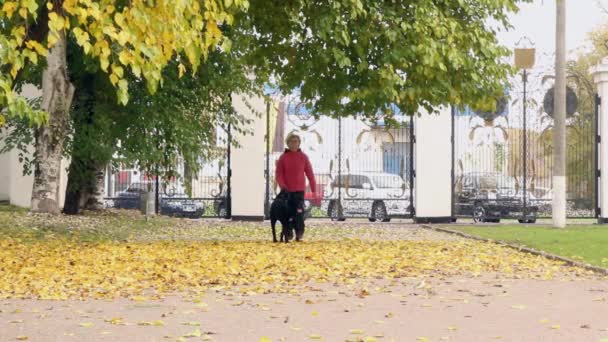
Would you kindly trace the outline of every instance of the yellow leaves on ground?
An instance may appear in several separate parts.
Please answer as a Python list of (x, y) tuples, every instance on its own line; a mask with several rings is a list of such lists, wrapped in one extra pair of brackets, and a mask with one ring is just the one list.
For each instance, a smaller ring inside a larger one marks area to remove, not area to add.
[(161, 320), (158, 320), (154, 321), (142, 321), (137, 323), (137, 325), (144, 326), (163, 326), (166, 324)]
[[(559, 263), (492, 244), (466, 241), (368, 241), (356, 240), (307, 242), (299, 244), (274, 244), (269, 242), (243, 241), (171, 241), (134, 243), (116, 242), (85, 243), (66, 238), (21, 242), (17, 239), (4, 238), (0, 242), (0, 298), (37, 297), (47, 299), (86, 298), (114, 298), (118, 296), (136, 298), (157, 298), (158, 294), (190, 290), (204, 290), (210, 287), (249, 286), (255, 292), (274, 291), (288, 291), (290, 286), (313, 282), (332, 282), (347, 283), (357, 279), (413, 277), (434, 274), (452, 275), (491, 272), (515, 274), (519, 277), (536, 277), (547, 269), (558, 268)], [(144, 293), (147, 289), (156, 291), (156, 296)]]

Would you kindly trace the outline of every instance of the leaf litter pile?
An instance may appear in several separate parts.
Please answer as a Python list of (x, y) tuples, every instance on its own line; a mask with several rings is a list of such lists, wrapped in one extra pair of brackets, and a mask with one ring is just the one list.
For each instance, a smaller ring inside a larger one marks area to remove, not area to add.
[[(146, 223), (140, 218), (114, 214), (62, 220), (34, 215), (0, 213), (0, 270), (0, 298), (78, 299), (127, 297), (133, 299), (151, 299), (178, 292), (203, 292), (209, 289), (240, 287), (258, 293), (293, 291), (294, 287), (312, 283), (353, 283), (366, 280), (432, 276), (477, 275), (484, 273), (502, 274), (515, 277), (549, 279), (555, 274), (567, 272), (586, 273), (582, 270), (563, 267), (561, 263), (487, 243), (459, 240), (430, 239), (423, 235), (422, 239), (390, 238), (391, 231), (411, 234), (419, 229), (380, 228), (370, 225), (355, 229), (344, 229), (348, 234), (379, 235), (384, 239), (362, 239), (347, 235), (337, 227), (311, 227), (307, 232), (308, 240), (302, 243), (274, 244), (269, 241), (269, 228), (265, 225), (239, 227), (233, 223), (229, 228), (216, 228), (230, 233), (224, 239), (216, 232), (212, 239), (204, 239), (197, 235), (200, 231), (212, 232), (207, 223), (163, 218)], [(115, 236), (92, 234), (90, 229), (103, 231), (104, 226), (110, 231), (122, 230), (124, 234)], [(167, 235), (170, 230), (178, 231), (177, 235)], [(244, 236), (241, 241), (234, 236)]]

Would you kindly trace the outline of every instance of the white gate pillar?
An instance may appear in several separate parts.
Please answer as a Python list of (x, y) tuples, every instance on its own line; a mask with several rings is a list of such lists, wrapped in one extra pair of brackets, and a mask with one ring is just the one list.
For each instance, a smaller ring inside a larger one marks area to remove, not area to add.
[(414, 195), (415, 223), (453, 223), (452, 212), (452, 117), (450, 107), (440, 108), (438, 114), (431, 114), (424, 112), (414, 118), (415, 143), (414, 166), (415, 174)]
[(233, 104), (237, 112), (244, 115), (252, 121), (247, 127), (254, 134), (237, 134), (233, 131), (234, 137), (241, 147), (232, 149), (231, 154), (231, 214), (233, 220), (257, 220), (262, 221), (264, 217), (264, 203), (265, 187), (264, 158), (266, 150), (265, 137), (266, 132), (265, 115), (255, 115), (266, 113), (266, 104), (261, 97), (245, 98), (241, 95), (234, 95)]
[(595, 104), (600, 106), (597, 118), (597, 132), (598, 136), (596, 140), (597, 148), (596, 152), (597, 164), (599, 174), (596, 173), (597, 190), (596, 199), (597, 197), (598, 218), (598, 222), (602, 224), (608, 223), (608, 57), (605, 57), (601, 62), (590, 70), (597, 86), (599, 101)]

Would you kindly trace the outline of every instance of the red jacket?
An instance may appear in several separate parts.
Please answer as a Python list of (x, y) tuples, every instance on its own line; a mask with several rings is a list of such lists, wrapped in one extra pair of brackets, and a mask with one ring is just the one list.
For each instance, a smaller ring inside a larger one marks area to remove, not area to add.
[(306, 154), (299, 150), (296, 153), (286, 149), (279, 159), (276, 166), (276, 176), (277, 182), (282, 189), (291, 192), (306, 191), (305, 175), (308, 179), (312, 193), (316, 192), (316, 182), (311, 164)]

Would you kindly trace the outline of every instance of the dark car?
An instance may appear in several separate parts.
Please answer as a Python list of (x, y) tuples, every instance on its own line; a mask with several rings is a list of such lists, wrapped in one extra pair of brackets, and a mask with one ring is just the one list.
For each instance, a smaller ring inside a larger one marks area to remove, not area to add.
[[(197, 218), (202, 216), (204, 212), (204, 202), (193, 200), (183, 193), (175, 193), (167, 194), (163, 192), (159, 194), (160, 207), (159, 205), (160, 213), (164, 215)], [(131, 183), (124, 191), (118, 193), (116, 198), (112, 199), (114, 203), (113, 207), (121, 209), (139, 209), (141, 204), (141, 197), (145, 192), (154, 191), (155, 187), (154, 182), (147, 181)]]
[(177, 193), (170, 195), (162, 195), (160, 201), (160, 210), (163, 215), (194, 218), (198, 218), (202, 217), (205, 211), (205, 206), (203, 201), (191, 199), (186, 193)]
[(524, 199), (523, 190), (513, 177), (495, 173), (467, 173), (458, 179), (456, 186), (456, 191), (455, 202), (457, 214), (461, 215), (472, 216), (475, 222), (499, 222), (501, 218), (516, 218), (522, 223), (535, 223), (539, 206), (534, 205), (536, 200), (532, 192), (527, 191), (525, 196), (526, 204), (524, 211)]

